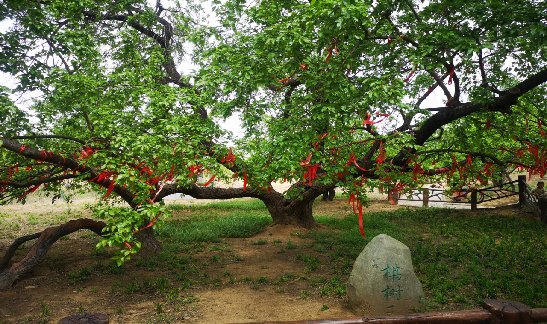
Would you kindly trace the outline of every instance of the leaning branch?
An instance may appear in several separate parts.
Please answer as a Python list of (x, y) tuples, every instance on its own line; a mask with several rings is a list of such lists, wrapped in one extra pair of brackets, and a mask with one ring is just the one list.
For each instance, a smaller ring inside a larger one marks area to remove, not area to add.
[(10, 138), (13, 139), (65, 139), (74, 141), (83, 145), (86, 145), (86, 142), (80, 139), (73, 137), (69, 136), (57, 135), (31, 135), (29, 136), (14, 136)]
[[(84, 173), (89, 174), (82, 179), (86, 180), (90, 180), (96, 177), (97, 175), (96, 171), (83, 163), (81, 164), (72, 159), (68, 159), (58, 154), (54, 154), (49, 152), (41, 151), (7, 138), (2, 138), (0, 141), (0, 147), (8, 150), (24, 157), (37, 161), (47, 162), (56, 166), (71, 170), (75, 173)], [(137, 206), (133, 201), (133, 193), (127, 189), (115, 184), (113, 190), (117, 194), (132, 207)], [(108, 188), (112, 184), (113, 180), (104, 180), (97, 184), (103, 187)]]
[[(0, 289), (4, 289), (14, 283), (20, 275), (39, 263), (44, 259), (46, 254), (52, 245), (60, 238), (81, 229), (88, 229), (101, 236), (104, 234), (102, 231), (106, 225), (104, 222), (87, 219), (72, 220), (62, 225), (49, 228), (40, 233), (24, 237), (23, 239), (27, 241), (40, 234), (37, 241), (30, 249), (26, 256), (20, 261), (14, 264), (7, 270), (0, 274)], [(7, 264), (13, 255), (6, 254), (0, 263), (3, 265)], [(10, 249), (16, 248), (16, 242), (18, 243), (17, 248), (22, 242), (15, 241)]]
[(1, 180), (0, 181), (0, 186), (5, 186), (5, 185), (16, 188), (27, 188), (32, 186), (64, 180), (73, 179), (77, 177), (77, 175), (70, 174), (66, 174), (66, 175), (57, 176), (55, 177), (51, 177), (40, 179), (24, 182), (9, 181)]
[(436, 153), (459, 153), (469, 155), (473, 157), (481, 157), (490, 159), (493, 163), (500, 165), (505, 165), (513, 162), (508, 162), (500, 160), (495, 156), (490, 154), (477, 152), (467, 151), (448, 149), (436, 149), (434, 150), (420, 151), (413, 154), (418, 155), (422, 155)]

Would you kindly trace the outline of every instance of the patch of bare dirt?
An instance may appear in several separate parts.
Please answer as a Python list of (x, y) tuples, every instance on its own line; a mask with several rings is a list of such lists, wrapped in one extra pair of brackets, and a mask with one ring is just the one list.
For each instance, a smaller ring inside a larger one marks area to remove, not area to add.
[[(123, 267), (123, 273), (117, 268), (109, 266), (111, 253), (97, 253), (92, 250), (99, 238), (89, 232), (75, 233), (53, 245), (43, 262), (21, 277), (13, 287), (0, 293), (0, 323), (55, 323), (61, 318), (81, 312), (103, 313), (110, 315), (110, 323), (234, 323), (323, 319), (357, 317), (349, 308), (344, 294), (327, 293), (321, 289), (328, 282), (338, 281), (345, 284), (349, 273), (334, 269), (324, 259), (319, 264), (318, 269), (310, 272), (307, 264), (301, 258), (306, 255), (318, 255), (312, 245), (313, 239), (302, 237), (306, 230), (290, 226), (272, 225), (250, 239), (234, 238), (224, 239), (219, 243), (195, 244), (192, 250), (176, 253), (177, 259), (163, 260), (161, 264), (150, 259), (137, 259), (127, 262)], [(0, 247), (1, 256), (15, 237), (41, 230), (53, 224), (28, 222), (41, 213), (53, 213), (64, 215), (59, 223), (85, 215), (83, 210), (73, 205), (68, 212), (59, 208), (49, 211), (41, 204), (29, 204), (21, 210), (10, 206), (0, 208), (2, 224)], [(317, 216), (325, 215), (344, 217), (353, 211), (345, 199), (325, 203), (320, 201), (314, 209)], [(400, 208), (383, 201), (374, 201), (364, 212), (388, 211)], [(515, 215), (515, 206), (507, 206), (500, 210), (509, 215)], [(14, 260), (21, 259), (27, 251), (20, 248)], [(490, 210), (481, 210), (480, 214), (495, 212)], [(9, 230), (18, 223), (20, 228)]]

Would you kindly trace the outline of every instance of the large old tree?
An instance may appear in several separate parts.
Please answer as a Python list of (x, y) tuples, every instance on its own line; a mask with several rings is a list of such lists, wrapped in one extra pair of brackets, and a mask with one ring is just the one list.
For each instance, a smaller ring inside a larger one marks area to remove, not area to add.
[[(160, 248), (151, 229), (166, 212), (160, 201), (172, 192), (212, 199), (254, 197), (264, 201), (275, 223), (313, 227), (312, 201), (335, 186), (347, 188), (359, 209), (366, 200), (366, 188), (403, 191), (427, 182), (446, 182), (475, 187), (511, 167), (543, 176), (547, 165), (546, 147), (547, 5), (542, 1), (368, 1), (245, 1), (212, 2), (216, 20), (202, 20), (200, 7), (192, 3), (149, 3), (137, 0), (107, 1), (49, 1), (6, 1), (0, 4), (0, 20), (9, 20), (11, 27), (1, 34), (0, 70), (11, 75), (17, 85), (4, 84), (0, 98), (0, 192), (2, 202), (22, 200), (40, 187), (54, 195), (68, 188), (100, 191), (104, 201), (121, 198), (130, 208), (115, 212), (105, 207), (98, 212), (106, 221), (78, 220), (16, 241), (0, 266), (6, 266), (12, 250), (24, 241), (40, 236), (35, 250), (0, 276), (0, 287), (7, 285), (40, 258), (55, 240), (71, 231), (86, 228), (106, 237), (102, 244), (141, 247), (155, 254)], [(225, 142), (230, 136), (218, 126), (218, 120), (239, 113), (245, 135), (230, 148)], [(211, 177), (244, 180), (242, 187), (227, 189), (210, 187)], [(287, 192), (277, 192), (270, 186), (273, 181), (288, 181), (293, 184)], [(191, 59), (200, 69), (183, 74), (183, 67)], [(125, 250), (119, 257), (122, 261), (131, 251)]]

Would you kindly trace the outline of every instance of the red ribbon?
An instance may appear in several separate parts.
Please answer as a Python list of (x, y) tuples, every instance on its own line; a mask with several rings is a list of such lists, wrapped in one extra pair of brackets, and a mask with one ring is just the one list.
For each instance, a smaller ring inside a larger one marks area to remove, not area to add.
[(450, 64), (449, 66), (448, 75), (449, 73), (449, 78), (448, 85), (451, 85), (452, 83), (453, 76), (454, 74), (454, 70), (455, 68), (453, 64)]
[(546, 137), (546, 135), (542, 128), (542, 125), (540, 120), (538, 120), (538, 126), (540, 130), (541, 134), (542, 137)]
[(299, 163), (301, 166), (305, 166), (308, 165), (312, 157), (313, 152), (310, 152), (306, 158), (307, 159), (303, 159), (305, 160), (299, 162)]
[(112, 192), (114, 188), (115, 184), (115, 183), (114, 179), (113, 179), (110, 184), (107, 192), (102, 198), (103, 199), (107, 198)]
[(25, 192), (17, 201), (18, 202), (28, 195), (29, 193), (33, 193), (34, 192), (39, 188), (41, 184), (39, 184), (30, 189)]
[(383, 116), (384, 118), (378, 121), (372, 121), (371, 119), (371, 115), (367, 113), (366, 115), (366, 119), (363, 122), (363, 126), (366, 125), (371, 125), (382, 122), (383, 121), (388, 117), (390, 116), (389, 114), (377, 113), (376, 114), (376, 115)]
[(413, 69), (407, 78), (402, 81), (407, 82), (408, 82), (414, 73), (416, 71), (414, 70)]
[(206, 187), (213, 181), (216, 176), (216, 174), (214, 174), (209, 180), (209, 181), (204, 184), (201, 185), (205, 187)]
[(363, 227), (363, 218), (362, 205), (360, 204), (360, 200), (358, 201), (359, 219), (359, 229), (361, 234), (364, 239), (365, 237)]
[(228, 154), (222, 158), (221, 163), (227, 162), (225, 163), (228, 165), (232, 167), (235, 161), (235, 156), (232, 152), (232, 148), (231, 146)]

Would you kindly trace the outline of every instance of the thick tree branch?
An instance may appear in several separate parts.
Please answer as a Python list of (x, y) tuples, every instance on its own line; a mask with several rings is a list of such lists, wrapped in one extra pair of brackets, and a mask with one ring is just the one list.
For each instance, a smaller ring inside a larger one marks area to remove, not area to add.
[(494, 155), (480, 152), (464, 151), (460, 150), (448, 149), (434, 149), (436, 150), (418, 151), (413, 154), (418, 155), (422, 155), (436, 153), (458, 153), (465, 154), (469, 155), (473, 157), (481, 157), (490, 159), (493, 163), (500, 165), (505, 165), (509, 163), (512, 163), (514, 161), (508, 162), (500, 160), (495, 156)]
[(10, 186), (16, 188), (26, 188), (37, 185), (48, 183), (65, 180), (72, 179), (77, 177), (77, 175), (69, 174), (65, 174), (67, 175), (63, 175), (54, 177), (48, 177), (43, 179), (39, 179), (25, 182), (24, 183), (12, 181), (8, 181), (0, 180), (0, 186), (4, 186), (5, 185)]
[[(62, 225), (49, 228), (40, 233), (39, 238), (31, 248), (27, 254), (21, 261), (14, 264), (7, 270), (0, 274), (0, 289), (3, 289), (15, 282), (20, 275), (42, 261), (50, 248), (58, 239), (69, 234), (81, 229), (88, 229), (101, 236), (105, 233), (101, 232), (106, 225), (106, 223), (89, 219), (72, 220)], [(8, 255), (9, 249), (0, 263), (3, 265), (7, 264), (13, 255)], [(15, 241), (10, 249), (18, 247), (22, 243)], [(27, 241), (36, 236), (36, 234), (22, 238)]]
[(43, 232), (39, 232), (39, 233), (32, 234), (17, 238), (9, 247), (0, 261), (0, 269), (3, 269), (7, 267), (11, 259), (15, 254), (17, 250), (22, 244), (31, 240), (33, 240), (41, 236)]
[[(76, 172), (90, 174), (82, 179), (91, 180), (97, 176), (97, 172), (90, 167), (85, 165), (71, 159), (68, 159), (60, 155), (46, 152), (40, 151), (7, 138), (2, 138), (0, 144), (0, 148), (4, 148), (20, 155), (33, 160), (46, 162), (63, 168), (70, 169)], [(127, 189), (115, 184), (113, 191), (117, 194), (132, 207), (137, 206), (133, 201), (133, 193)], [(113, 180), (104, 180), (99, 183), (94, 182), (103, 187), (108, 188), (112, 184)]]
[(83, 145), (87, 145), (87, 142), (77, 138), (69, 136), (55, 135), (31, 135), (27, 136), (14, 136), (10, 138), (13, 139), (66, 139), (74, 141)]
[[(428, 118), (416, 132), (415, 137), (414, 144), (420, 146), (422, 145), (441, 127), (463, 117), (468, 116), (485, 108), (491, 111), (508, 111), (512, 105), (516, 104), (519, 97), (547, 81), (547, 68), (546, 68), (527, 78), (514, 87), (508, 90), (507, 94), (500, 97), (494, 98), (490, 104), (474, 103), (475, 102), (457, 104), (450, 109), (442, 109), (436, 114)], [(415, 148), (403, 148), (394, 160), (397, 165), (402, 166), (407, 159), (408, 154), (414, 154)]]

